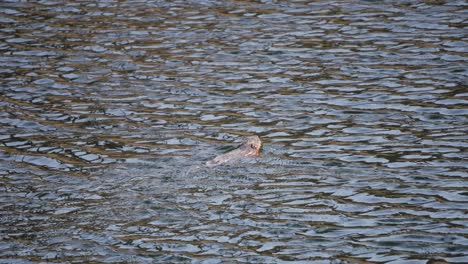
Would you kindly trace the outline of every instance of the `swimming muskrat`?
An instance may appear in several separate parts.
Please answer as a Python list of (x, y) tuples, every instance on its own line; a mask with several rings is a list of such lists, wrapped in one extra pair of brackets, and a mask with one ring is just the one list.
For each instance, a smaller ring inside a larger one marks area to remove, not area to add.
[(247, 140), (236, 149), (216, 157), (212, 160), (206, 162), (206, 166), (211, 167), (230, 163), (238, 159), (245, 157), (255, 157), (259, 155), (262, 144), (261, 139), (257, 136), (250, 136), (246, 138)]

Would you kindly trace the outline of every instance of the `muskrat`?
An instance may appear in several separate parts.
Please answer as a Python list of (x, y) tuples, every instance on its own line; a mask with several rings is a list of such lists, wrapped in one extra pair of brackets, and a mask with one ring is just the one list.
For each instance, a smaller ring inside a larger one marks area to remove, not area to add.
[(261, 139), (257, 136), (248, 136), (246, 141), (237, 148), (224, 154), (220, 155), (209, 161), (205, 163), (207, 167), (212, 167), (224, 164), (227, 164), (244, 157), (255, 157), (259, 155), (262, 144)]

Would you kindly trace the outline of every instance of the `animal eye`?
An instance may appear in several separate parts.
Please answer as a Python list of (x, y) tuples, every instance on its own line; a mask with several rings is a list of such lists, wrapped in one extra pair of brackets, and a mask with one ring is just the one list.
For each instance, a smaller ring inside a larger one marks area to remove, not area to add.
[(250, 144), (250, 147), (254, 149), (255, 149), (255, 145), (254, 144)]

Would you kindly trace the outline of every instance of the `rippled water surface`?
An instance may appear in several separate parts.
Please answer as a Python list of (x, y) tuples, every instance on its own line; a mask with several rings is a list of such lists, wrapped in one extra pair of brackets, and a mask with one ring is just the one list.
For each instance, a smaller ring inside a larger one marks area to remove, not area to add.
[[(432, 263), (468, 263), (468, 106), (468, 52), (467, 5), (465, 1), (134, 1), (109, 1), (1, 1), (0, 11), (0, 263)], [(259, 135), (263, 141), (262, 156), (231, 165), (207, 168), (205, 162), (241, 143), (244, 136)]]

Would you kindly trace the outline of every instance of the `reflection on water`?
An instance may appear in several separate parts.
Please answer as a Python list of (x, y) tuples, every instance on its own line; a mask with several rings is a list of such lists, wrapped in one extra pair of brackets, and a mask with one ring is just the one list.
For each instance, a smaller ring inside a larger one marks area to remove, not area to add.
[[(147, 263), (254, 263), (305, 262), (468, 263), (467, 168), (468, 115), (466, 13), (465, 1), (221, 1), (107, 1), (98, 3), (41, 1), (37, 2), (5, 1), (0, 4), (0, 190), (0, 263), (74, 262)], [(264, 140), (263, 156), (233, 165), (207, 169), (203, 163), (242, 141), (243, 136), (258, 134)]]

